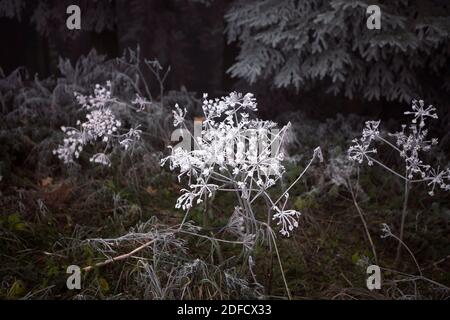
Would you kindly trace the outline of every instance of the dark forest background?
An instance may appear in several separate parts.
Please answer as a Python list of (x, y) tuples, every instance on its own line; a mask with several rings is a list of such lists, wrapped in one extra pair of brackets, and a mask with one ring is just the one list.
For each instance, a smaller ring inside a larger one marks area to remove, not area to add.
[[(249, 41), (235, 36), (237, 30), (251, 33), (250, 39), (263, 35), (280, 22), (293, 1), (254, 1), (208, 0), (202, 1), (176, 0), (128, 1), (115, 0), (93, 1), (43, 1), (3, 0), (0, 5), (0, 27), (3, 44), (0, 54), (1, 66), (6, 74), (23, 65), (33, 75), (37, 73), (41, 79), (52, 75), (57, 77), (59, 57), (69, 58), (73, 64), (82, 55), (86, 55), (93, 49), (109, 58), (119, 57), (125, 49), (140, 46), (142, 57), (150, 59), (158, 59), (163, 66), (171, 66), (171, 71), (165, 83), (167, 90), (178, 90), (183, 86), (189, 91), (219, 95), (233, 90), (254, 92), (258, 95), (263, 115), (270, 118), (284, 111), (300, 109), (312, 117), (325, 118), (340, 113), (355, 113), (386, 118), (400, 116), (409, 105), (405, 98), (383, 98), (383, 75), (362, 86), (368, 87), (380, 85), (381, 95), (368, 99), (360, 92), (356, 92), (350, 99), (341, 91), (336, 94), (328, 93), (323, 85), (310, 86), (307, 82), (299, 88), (289, 81), (286, 86), (277, 86), (262, 74), (254, 81), (249, 81), (244, 72), (231, 72), (230, 68), (240, 60), (245, 54)], [(407, 19), (408, 23), (417, 23), (421, 15), (430, 24), (415, 32), (430, 32), (429, 38), (401, 39), (406, 30), (411, 30), (410, 26), (403, 26), (404, 30), (396, 30), (395, 21), (387, 26), (400, 34), (395, 40), (382, 38), (377, 31), (365, 31), (377, 44), (383, 41), (393, 41), (388, 45), (382, 44), (386, 55), (383, 59), (389, 69), (395, 67), (395, 51), (389, 51), (389, 46), (394, 48), (403, 41), (407, 51), (409, 45), (417, 54), (401, 58), (414, 65), (410, 74), (420, 85), (410, 83), (406, 77), (401, 80), (408, 89), (408, 99), (421, 98), (439, 105), (444, 111), (449, 109), (449, 86), (441, 87), (449, 78), (449, 43), (447, 34), (449, 6), (445, 0), (417, 1), (400, 1), (394, 4), (387, 1), (381, 2), (396, 19)], [(364, 22), (367, 16), (362, 8), (352, 5), (358, 1), (348, 1), (349, 7), (337, 8), (335, 12), (343, 11), (348, 29), (329, 34), (337, 37), (339, 49), (350, 46), (352, 28), (365, 29)], [(82, 14), (82, 30), (69, 31), (64, 24), (68, 16), (64, 10), (72, 3), (79, 3)], [(327, 1), (299, 1), (311, 10), (311, 19), (325, 11)], [(264, 21), (271, 12), (279, 15), (279, 21), (274, 20), (255, 28), (253, 19)], [(289, 52), (283, 49), (283, 40), (275, 46), (288, 60)], [(251, 19), (240, 24), (234, 20), (234, 15), (240, 18), (250, 15)], [(269, 55), (265, 65), (270, 66), (276, 57)], [(439, 63), (439, 67), (430, 73), (433, 61)], [(277, 37), (280, 32), (274, 29), (271, 38)], [(301, 18), (306, 20), (309, 16), (306, 11)], [(338, 29), (340, 22), (337, 18), (334, 28)], [(421, 44), (417, 41), (421, 41), (426, 45), (421, 52)], [(287, 17), (295, 22), (297, 17)], [(289, 32), (289, 27), (283, 27), (285, 32)]]

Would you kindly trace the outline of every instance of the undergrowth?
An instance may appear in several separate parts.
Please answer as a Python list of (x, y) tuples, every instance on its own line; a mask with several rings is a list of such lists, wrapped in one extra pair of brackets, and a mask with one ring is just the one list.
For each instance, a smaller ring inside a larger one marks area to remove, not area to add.
[[(107, 60), (93, 51), (73, 65), (61, 58), (59, 78), (31, 79), (23, 68), (0, 78), (1, 117), (0, 122), (0, 260), (0, 298), (7, 299), (254, 299), (260, 298), (292, 299), (447, 299), (450, 282), (449, 222), (450, 216), (448, 193), (436, 191), (431, 198), (426, 185), (408, 190), (408, 219), (402, 219), (404, 200), (404, 185), (398, 176), (387, 174), (382, 166), (358, 167), (347, 157), (347, 150), (355, 137), (359, 136), (365, 119), (355, 115), (340, 115), (322, 122), (311, 120), (298, 113), (280, 116), (278, 123), (292, 122), (289, 133), (285, 135), (283, 174), (269, 192), (280, 195), (289, 190), (286, 206), (302, 215), (295, 215), (296, 228), (286, 228), (289, 238), (280, 233), (276, 223), (247, 232), (257, 221), (270, 222), (277, 209), (263, 201), (240, 213), (233, 192), (218, 192), (218, 187), (186, 212), (175, 208), (178, 199), (185, 194), (180, 190), (189, 186), (166, 167), (160, 167), (160, 160), (168, 155), (172, 129), (172, 107), (177, 103), (189, 111), (185, 121), (188, 131), (192, 129), (191, 120), (201, 115), (202, 100), (188, 91), (164, 92), (164, 79), (169, 69), (141, 58), (138, 50), (129, 50), (119, 59)], [(70, 166), (66, 166), (52, 153), (65, 138), (61, 127), (76, 126), (86, 113), (74, 97), (74, 91), (88, 97), (96, 83), (105, 84), (109, 80), (118, 104), (113, 111), (128, 129), (139, 123), (142, 134), (127, 151), (116, 144), (110, 146), (107, 167), (88, 161), (104, 147), (97, 144), (88, 145)], [(366, 286), (366, 266), (376, 263), (382, 268), (382, 290), (369, 291)], [(68, 290), (66, 267), (76, 264), (83, 268), (81, 290)], [(448, 167), (448, 137), (444, 136), (439, 145), (428, 153), (443, 168)], [(389, 166), (398, 171), (404, 167), (392, 151), (381, 149)], [(323, 151), (324, 162), (307, 166), (318, 145)], [(229, 219), (237, 212), (253, 219), (242, 229), (238, 219)], [(448, 132), (444, 118), (436, 126), (435, 135)], [(296, 184), (292, 184), (306, 168), (310, 169)], [(397, 259), (399, 239), (402, 243), (401, 259)], [(255, 233), (257, 241), (245, 237)]]

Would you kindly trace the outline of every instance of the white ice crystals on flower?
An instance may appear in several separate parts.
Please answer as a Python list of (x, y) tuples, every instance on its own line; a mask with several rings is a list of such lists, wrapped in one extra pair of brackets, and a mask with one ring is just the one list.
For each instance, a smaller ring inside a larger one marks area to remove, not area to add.
[[(402, 125), (402, 131), (387, 134), (395, 140), (393, 143), (385, 139), (379, 130), (380, 121), (368, 121), (360, 139), (353, 139), (353, 145), (348, 149), (348, 154), (350, 159), (361, 164), (365, 161), (370, 165), (376, 163), (387, 169), (398, 176), (412, 183), (418, 183), (423, 182), (428, 184), (431, 188), (429, 194), (434, 195), (436, 187), (446, 191), (450, 191), (450, 169), (441, 170), (433, 168), (431, 165), (424, 163), (421, 157), (422, 153), (430, 151), (432, 147), (438, 144), (437, 138), (427, 139), (428, 131), (426, 128), (426, 122), (429, 118), (434, 119), (438, 118), (436, 110), (433, 106), (425, 107), (424, 100), (414, 101), (412, 103), (412, 110), (404, 113), (413, 117), (412, 118), (410, 125)], [(405, 173), (398, 173), (384, 165), (383, 163), (374, 158), (377, 153), (377, 149), (372, 146), (376, 142), (382, 142), (396, 151), (404, 162), (405, 168)]]
[[(177, 199), (176, 207), (187, 211), (193, 206), (195, 199), (197, 203), (212, 196), (216, 191), (235, 192), (240, 199), (239, 212), (245, 212), (247, 229), (251, 229), (251, 225), (255, 220), (252, 205), (259, 198), (269, 199), (272, 204), (270, 210), (274, 212), (273, 219), (278, 219), (278, 223), (281, 227), (280, 234), (288, 236), (293, 229), (299, 225), (296, 219), (301, 213), (291, 210), (280, 210), (276, 205), (277, 201), (272, 201), (267, 190), (276, 184), (285, 172), (282, 162), (284, 158), (282, 144), (289, 124), (278, 130), (275, 122), (253, 119), (250, 113), (257, 111), (256, 100), (252, 93), (242, 94), (233, 92), (227, 96), (221, 98), (209, 99), (207, 93), (203, 95), (203, 111), (205, 119), (201, 129), (201, 136), (195, 137), (196, 146), (195, 150), (186, 150), (179, 146), (172, 149), (172, 153), (161, 161), (163, 166), (168, 161), (172, 170), (179, 170), (179, 180), (185, 177), (188, 181), (188, 189), (182, 189), (182, 195)], [(181, 126), (188, 130), (184, 122), (186, 111), (175, 104), (174, 117), (174, 126)], [(312, 160), (316, 158), (322, 158), (320, 149), (316, 149)], [(240, 239), (251, 239), (247, 236)]]
[(298, 227), (298, 222), (297, 220), (301, 213), (295, 210), (281, 210), (277, 208), (276, 209), (277, 212), (273, 215), (273, 220), (278, 219), (277, 225), (281, 225), (281, 228), (280, 233), (288, 237), (290, 236), (290, 233), (293, 229)]
[(176, 103), (175, 108), (175, 110), (173, 110), (174, 121), (173, 123), (175, 127), (176, 127), (183, 123), (184, 121), (185, 116), (187, 112), (186, 108), (185, 107), (183, 111)]
[(428, 117), (435, 119), (439, 118), (438, 117), (436, 113), (436, 108), (431, 105), (425, 108), (425, 104), (423, 100), (413, 100), (412, 105), (412, 111), (408, 111), (404, 113), (407, 115), (413, 115), (414, 119), (411, 121), (416, 124), (419, 119), (419, 126), (424, 128), (425, 124), (425, 119)]
[[(76, 100), (87, 112), (86, 119), (83, 123), (78, 119), (76, 123), (78, 128), (63, 127), (61, 128), (65, 135), (62, 145), (53, 151), (65, 164), (73, 163), (80, 155), (85, 145), (90, 144), (100, 143), (104, 145), (104, 152), (93, 155), (90, 159), (91, 162), (107, 166), (111, 166), (111, 161), (108, 154), (104, 153), (108, 150), (118, 146), (122, 147), (124, 150), (128, 150), (132, 144), (140, 138), (141, 132), (138, 128), (132, 128), (127, 131), (122, 129), (122, 123), (115, 115), (110, 107), (117, 100), (111, 97), (111, 84), (108, 80), (106, 87), (96, 84), (93, 96), (86, 96), (79, 93), (75, 93)], [(139, 103), (144, 102), (135, 100)]]
[(151, 103), (151, 102), (146, 99), (147, 98), (142, 97), (138, 94), (136, 94), (136, 98), (131, 102), (132, 104), (138, 106), (139, 109), (137, 111), (139, 112), (145, 110), (146, 107), (152, 104)]

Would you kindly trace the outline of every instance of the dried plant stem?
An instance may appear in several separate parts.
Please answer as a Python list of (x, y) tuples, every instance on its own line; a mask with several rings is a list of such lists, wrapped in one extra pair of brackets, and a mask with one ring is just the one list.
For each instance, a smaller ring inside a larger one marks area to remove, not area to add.
[(283, 280), (288, 297), (289, 300), (292, 300), (292, 298), (287, 282), (282, 264), (277, 245), (276, 240), (271, 229), (269, 229), (270, 234), (273, 242), (279, 265)]
[(317, 154), (315, 152), (313, 156), (305, 168), (299, 175), (296, 179), (283, 193), (273, 204), (274, 207), (278, 202), (282, 200), (285, 195), (291, 190), (291, 188), (297, 184), (308, 170), (309, 169), (316, 158)]
[(392, 169), (385, 165), (379, 161), (369, 156), (368, 155), (368, 159), (379, 165), (388, 171), (392, 173), (398, 177), (405, 181), (408, 181), (408, 179), (404, 176), (398, 173)]
[(347, 181), (351, 195), (352, 195), (352, 199), (355, 206), (362, 222), (368, 239), (371, 246), (371, 247), (375, 262), (378, 266), (378, 260), (374, 243), (373, 242), (372, 238), (369, 231), (368, 226), (363, 213), (356, 199), (356, 197), (352, 187), (350, 181)]
[(398, 237), (391, 233), (390, 236), (396, 239), (399, 243), (399, 245), (405, 247), (405, 248), (408, 252), (412, 258), (414, 262), (415, 263), (421, 277), (423, 276), (421, 268), (416, 259), (414, 255), (407, 245)]
[(178, 228), (178, 231), (180, 231), (185, 223), (189, 214), (190, 210), (189, 208), (188, 210), (186, 210), (185, 214), (181, 223)]
[(395, 261), (395, 265), (397, 265), (399, 261), (401, 254), (401, 250), (403, 242), (404, 232), (404, 228), (406, 219), (408, 202), (409, 198), (410, 189), (410, 185), (408, 180), (405, 180), (404, 189), (404, 199), (402, 212), (400, 228), (400, 232), (398, 240), (399, 240), (399, 243), (397, 247), (397, 251)]
[[(418, 276), (411, 275), (406, 273), (400, 272), (396, 270), (391, 269), (382, 267), (379, 267), (383, 270), (401, 275), (409, 277), (409, 279), (402, 280), (405, 281), (414, 281), (421, 280), (435, 285), (444, 289), (448, 291), (450, 291), (450, 288), (447, 286), (443, 284), (428, 278), (422, 275)], [(396, 281), (398, 282), (402, 281), (400, 280)]]
[[(95, 264), (94, 265), (83, 268), (84, 271), (88, 272), (97, 267), (100, 267), (118, 261), (126, 259), (132, 256), (136, 253), (149, 246), (159, 239), (153, 239), (145, 243), (131, 251), (125, 254), (120, 255)], [(176, 234), (184, 234), (201, 238), (207, 239), (210, 241), (222, 242), (225, 243), (243, 245), (245, 242), (221, 239), (203, 235), (198, 234), (181, 229), (183, 225), (181, 224), (180, 226), (176, 226), (170, 229)]]
[[(270, 259), (268, 269), (267, 271), (266, 288), (267, 295), (270, 296), (271, 294), (272, 289), (273, 273), (273, 269), (274, 265), (273, 260), (274, 262), (273, 250), (271, 242), (270, 241), (268, 242), (269, 248), (269, 255)], [(270, 198), (266, 196), (265, 199), (268, 210), (267, 215), (267, 224), (270, 229), (271, 225), (271, 219), (272, 213), (271, 215), (272, 210), (271, 209), (272, 207), (270, 201), (269, 202)]]
[(83, 268), (83, 271), (88, 272), (94, 269), (95, 268), (99, 267), (118, 261), (126, 259), (130, 257), (141, 250), (149, 246), (154, 243), (157, 239), (154, 239), (150, 241), (145, 243), (131, 251), (125, 254), (120, 255), (95, 264), (94, 265)]

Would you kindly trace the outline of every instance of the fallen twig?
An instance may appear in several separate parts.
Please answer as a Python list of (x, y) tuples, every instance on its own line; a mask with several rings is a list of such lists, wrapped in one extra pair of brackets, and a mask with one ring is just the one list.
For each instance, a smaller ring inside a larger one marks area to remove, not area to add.
[(97, 267), (100, 267), (111, 263), (116, 261), (123, 260), (128, 258), (137, 252), (147, 247), (156, 241), (156, 239), (150, 240), (152, 241), (147, 242), (133, 250), (125, 254), (120, 255), (95, 264), (87, 267), (83, 268), (83, 271), (88, 272)]

